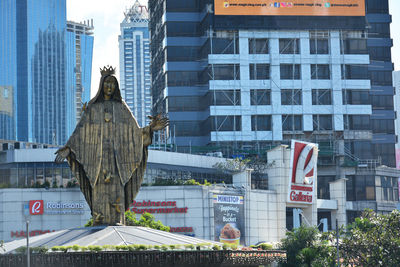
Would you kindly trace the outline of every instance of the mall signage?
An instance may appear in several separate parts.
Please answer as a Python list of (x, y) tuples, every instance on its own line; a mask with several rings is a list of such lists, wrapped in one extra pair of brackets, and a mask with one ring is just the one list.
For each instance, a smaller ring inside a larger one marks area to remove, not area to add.
[(214, 214), (215, 240), (223, 243), (239, 245), (240, 244), (244, 244), (244, 240), (243, 237), (245, 236), (244, 229), (244, 197), (239, 195), (226, 195), (214, 194), (213, 196)]
[(318, 148), (317, 144), (294, 140), (291, 140), (291, 147), (290, 170), (288, 188), (288, 202), (293, 203), (312, 204), (315, 200), (314, 191), (315, 193), (315, 182), (314, 182), (317, 177), (317, 168)]
[(44, 207), (43, 200), (30, 200), (29, 203), (29, 214), (34, 215), (42, 215), (44, 211)]
[(154, 214), (155, 213), (167, 214), (174, 213), (187, 213), (188, 207), (177, 207), (176, 201), (156, 201), (150, 200), (136, 201), (134, 200), (131, 206), (131, 211), (135, 213), (136, 214), (141, 214), (145, 213), (145, 212)]
[(303, 0), (287, 1), (265, 0), (215, 0), (214, 3), (215, 15), (248, 15), (255, 16), (253, 15), (272, 16), (365, 16), (365, 0), (339, 0), (321, 1)]
[(25, 212), (25, 214), (36, 215), (81, 215), (85, 213), (84, 206), (84, 202), (51, 202), (51, 201), (44, 203), (44, 200), (30, 200), (28, 205), (25, 205), (25, 209), (29, 209), (29, 212)]

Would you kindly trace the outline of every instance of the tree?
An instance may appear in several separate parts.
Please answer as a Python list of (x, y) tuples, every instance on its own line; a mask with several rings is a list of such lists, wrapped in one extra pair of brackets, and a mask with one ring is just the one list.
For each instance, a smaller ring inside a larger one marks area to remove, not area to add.
[(342, 231), (342, 234), (340, 246), (341, 257), (345, 266), (352, 264), (359, 266), (400, 266), (400, 212), (395, 210), (388, 214), (383, 215), (377, 214), (371, 210), (365, 210), (361, 217), (356, 219), (354, 223), (348, 225), (346, 232)]
[(325, 237), (319, 233), (318, 228), (314, 227), (307, 227), (303, 225), (302, 226), (286, 233), (286, 238), (282, 239), (280, 248), (287, 251), (287, 263), (282, 263), (283, 266), (293, 267), (296, 266), (334, 266), (335, 262), (334, 253), (335, 251), (333, 247), (329, 245), (329, 241)]
[(136, 214), (130, 211), (126, 211), (125, 213), (126, 221), (126, 225), (129, 226), (139, 226), (148, 227), (154, 229), (170, 232), (170, 227), (163, 225), (161, 221), (160, 220), (156, 221), (154, 215), (151, 214), (146, 212), (142, 214), (139, 220), (136, 219)]
[[(149, 213), (143, 213), (139, 219), (138, 221), (136, 218), (136, 214), (130, 211), (126, 211), (125, 213), (126, 225), (129, 226), (137, 226), (148, 227), (154, 229), (169, 232), (171, 227), (167, 226), (163, 225), (163, 224), (160, 220), (156, 221), (154, 215), (153, 215)], [(93, 218), (92, 218), (83, 226), (88, 227), (94, 226), (93, 225)]]

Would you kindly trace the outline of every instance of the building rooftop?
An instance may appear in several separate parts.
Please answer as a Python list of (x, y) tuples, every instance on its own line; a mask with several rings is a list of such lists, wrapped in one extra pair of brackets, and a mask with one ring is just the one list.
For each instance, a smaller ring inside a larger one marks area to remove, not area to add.
[[(178, 245), (208, 243), (222, 245), (221, 243), (214, 241), (207, 240), (166, 232), (145, 227), (125, 226), (99, 226), (95, 227), (90, 227), (67, 229), (41, 235), (30, 238), (30, 247), (45, 247), (50, 248), (56, 246), (67, 246), (78, 245), (82, 246), (97, 245), (101, 246), (106, 245), (130, 245), (134, 244), (147, 245)], [(5, 254), (14, 252), (18, 248), (22, 246), (26, 246), (26, 239), (22, 239), (9, 242), (4, 244), (4, 249), (0, 253)]]

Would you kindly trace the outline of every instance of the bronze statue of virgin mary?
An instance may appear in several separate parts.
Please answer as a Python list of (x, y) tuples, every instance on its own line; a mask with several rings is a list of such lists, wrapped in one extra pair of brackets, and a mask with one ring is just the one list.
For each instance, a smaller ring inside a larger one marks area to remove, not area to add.
[(137, 195), (142, 182), (147, 160), (148, 152), (147, 147), (151, 144), (153, 132), (165, 128), (169, 123), (168, 119), (160, 116), (151, 117), (151, 124), (141, 129), (136, 120), (121, 96), (117, 80), (114, 75), (115, 69), (105, 66), (101, 71), (100, 85), (97, 94), (87, 105), (74, 131), (64, 147), (60, 148), (56, 153), (56, 162), (61, 162), (66, 158), (74, 175), (78, 179), (80, 187), (91, 210), (93, 218), (93, 225), (112, 225), (125, 224), (125, 218), (124, 213)]

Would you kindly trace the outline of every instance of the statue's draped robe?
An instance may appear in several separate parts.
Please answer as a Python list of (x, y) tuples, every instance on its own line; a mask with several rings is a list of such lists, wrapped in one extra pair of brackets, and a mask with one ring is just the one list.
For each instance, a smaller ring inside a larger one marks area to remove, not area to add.
[(78, 180), (82, 191), (90, 207), (94, 219), (100, 219), (94, 224), (104, 224), (115, 225), (119, 223), (125, 223), (123, 213), (127, 210), (137, 194), (141, 184), (147, 161), (147, 146), (151, 144), (151, 132), (149, 127), (140, 128), (124, 101), (109, 100), (90, 103), (84, 112), (81, 119), (66, 145), (71, 151), (67, 159), (75, 176)]

